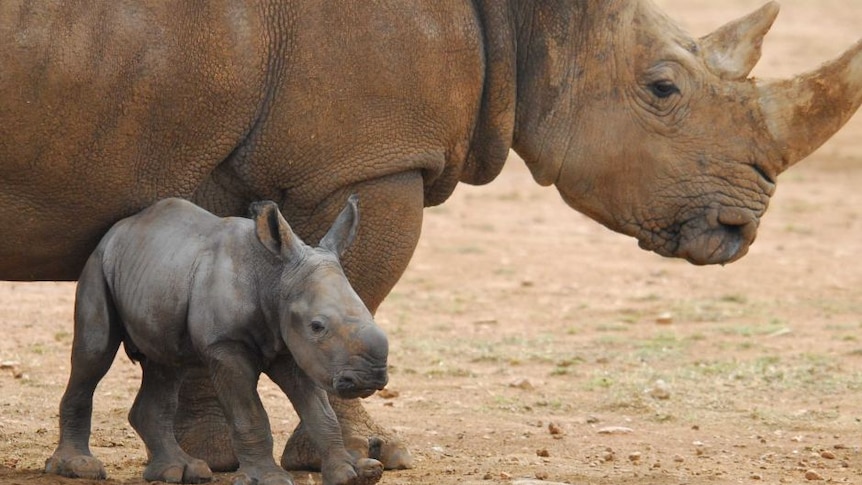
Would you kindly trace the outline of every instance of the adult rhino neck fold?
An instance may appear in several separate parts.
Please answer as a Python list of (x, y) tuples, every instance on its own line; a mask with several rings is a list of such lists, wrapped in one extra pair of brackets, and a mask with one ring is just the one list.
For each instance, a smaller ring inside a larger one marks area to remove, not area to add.
[(475, 0), (474, 5), (481, 28), (484, 56), (484, 82), (481, 103), (468, 154), (459, 181), (475, 185), (487, 184), (500, 173), (507, 158), (512, 142), (515, 120), (516, 78), (516, 65), (514, 23), (508, 3), (491, 0)]

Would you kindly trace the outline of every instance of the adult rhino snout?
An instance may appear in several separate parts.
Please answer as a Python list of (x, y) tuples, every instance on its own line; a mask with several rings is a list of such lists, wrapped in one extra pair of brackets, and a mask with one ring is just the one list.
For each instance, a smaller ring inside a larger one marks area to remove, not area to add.
[(749, 247), (755, 240), (759, 223), (758, 215), (749, 209), (733, 207), (708, 208), (705, 218), (688, 222), (683, 225), (680, 235), (680, 243), (674, 256), (681, 257), (696, 265), (723, 264), (735, 261), (747, 254)]

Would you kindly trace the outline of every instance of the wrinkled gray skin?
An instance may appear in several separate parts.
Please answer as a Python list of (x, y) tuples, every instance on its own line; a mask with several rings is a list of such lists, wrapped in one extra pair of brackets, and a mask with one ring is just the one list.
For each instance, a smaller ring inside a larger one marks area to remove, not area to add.
[(104, 466), (91, 455), (88, 445), (94, 388), (109, 368), (122, 341), (130, 358), (142, 364), (143, 382), (128, 418), (146, 445), (149, 461), (144, 473), (145, 480), (190, 483), (209, 481), (213, 473), (204, 461), (191, 457), (179, 447), (172, 428), (180, 385), (190, 367), (203, 366), (209, 374), (231, 428), (231, 438), (240, 468), (232, 483), (270, 485), (292, 483), (291, 476), (274, 462), (269, 422), (257, 392), (258, 377), (263, 371), (286, 393), (322, 455), (322, 475), (324, 484), (364, 485), (378, 482), (384, 465), (367, 457), (357, 460), (345, 450), (339, 426), (325, 392), (347, 399), (368, 396), (387, 383), (388, 341), (346, 278), (338, 259), (354, 237), (358, 222), (357, 202), (353, 196), (316, 249), (305, 245), (293, 232), (273, 202), (256, 202), (250, 207), (253, 220), (234, 217), (220, 218), (183, 199), (170, 198), (116, 224), (106, 235), (84, 267), (77, 289), (71, 376), (60, 406), (60, 442), (52, 457), (47, 460), (46, 471), (70, 477), (105, 478)]
[[(524, 158), (538, 184), (555, 186), (566, 203), (610, 228), (635, 237), (643, 248), (698, 264), (727, 263), (744, 256), (755, 237), (780, 172), (807, 155), (839, 129), (862, 102), (862, 43), (819, 69), (783, 82), (748, 78), (760, 55), (761, 42), (779, 10), (774, 2), (701, 38), (690, 37), (648, 0), (476, 0), (351, 2), (333, 1), (181, 1), (39, 2), (4, 0), (0, 8), (0, 278), (16, 280), (76, 279), (91, 251), (113, 223), (167, 196), (186, 198), (219, 215), (242, 214), (251, 200), (269, 199), (278, 202), (296, 232), (308, 241), (321, 237), (348, 193), (361, 194), (364, 216), (355, 243), (343, 258), (346, 275), (373, 313), (406, 268), (420, 234), (423, 207), (443, 203), (459, 182), (482, 184), (496, 178), (511, 148)], [(190, 376), (183, 388), (176, 426), (183, 448), (217, 468), (237, 466), (224, 437), (223, 419), (205, 378)], [(410, 453), (367, 415), (357, 400), (332, 399), (349, 450), (378, 457), (388, 468), (410, 466)], [(287, 445), (281, 464), (291, 468), (316, 467), (319, 462), (302, 425)]]

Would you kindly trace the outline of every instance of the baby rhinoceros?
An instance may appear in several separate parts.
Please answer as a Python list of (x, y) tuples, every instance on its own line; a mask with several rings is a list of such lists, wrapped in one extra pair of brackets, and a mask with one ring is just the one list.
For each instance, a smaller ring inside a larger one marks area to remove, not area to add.
[(343, 398), (367, 397), (387, 384), (388, 341), (346, 278), (338, 259), (356, 234), (358, 219), (357, 197), (353, 195), (317, 248), (305, 245), (293, 232), (273, 202), (256, 202), (250, 208), (252, 219), (216, 216), (182, 199), (166, 199), (116, 224), (104, 237), (82, 271), (77, 288), (71, 374), (60, 408), (60, 442), (45, 465), (48, 472), (71, 477), (105, 478), (104, 467), (88, 450), (94, 388), (108, 370), (122, 341), (129, 356), (142, 364), (143, 381), (128, 418), (145, 443), (149, 460), (143, 478), (153, 481), (196, 483), (209, 481), (213, 475), (206, 463), (187, 454), (178, 446), (173, 429), (179, 387), (189, 369), (203, 366), (209, 373), (230, 427), (233, 447), (240, 464), (233, 484), (293, 484), (290, 474), (276, 465), (272, 451), (273, 443), (268, 419), (256, 390), (260, 372), (266, 373), (287, 395), (322, 456), (321, 472), (325, 484), (375, 484), (383, 474), (380, 461), (354, 458), (345, 450), (338, 423), (328, 401), (327, 392)]

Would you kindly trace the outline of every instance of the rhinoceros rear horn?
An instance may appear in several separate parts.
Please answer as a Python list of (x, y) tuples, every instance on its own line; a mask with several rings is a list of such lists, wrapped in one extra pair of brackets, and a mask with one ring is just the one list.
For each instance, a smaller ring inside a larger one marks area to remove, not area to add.
[(838, 58), (824, 64), (818, 69), (788, 80), (757, 82), (760, 108), (770, 134), (782, 159), (773, 167), (769, 167), (776, 175), (813, 152), (842, 127), (862, 104), (862, 41), (859, 41)]
[(320, 246), (334, 253), (340, 258), (346, 249), (352, 242), (355, 237), (359, 223), (358, 198), (358, 194), (352, 194), (348, 199), (344, 207), (325, 236), (320, 241)]
[(709, 69), (724, 80), (741, 80), (746, 78), (760, 58), (763, 38), (771, 27), (779, 11), (779, 5), (773, 1), (765, 5), (756, 11), (744, 17), (734, 20), (700, 39), (700, 46)]
[(249, 210), (250, 216), (254, 220), (256, 236), (263, 246), (275, 255), (287, 260), (298, 251), (301, 251), (301, 242), (292, 230), (280, 212), (277, 203), (270, 201), (260, 201), (251, 203)]

